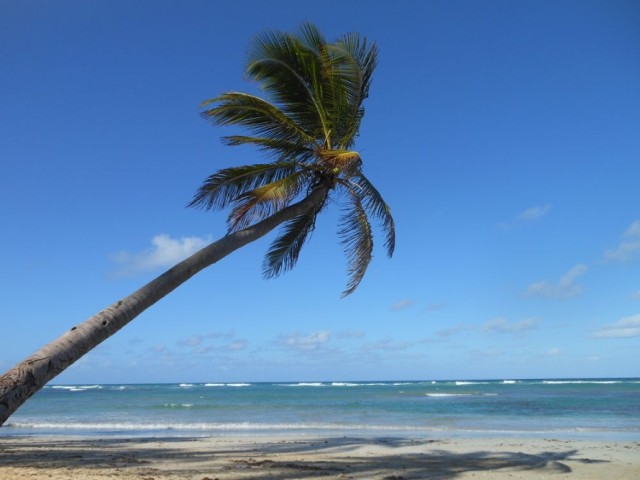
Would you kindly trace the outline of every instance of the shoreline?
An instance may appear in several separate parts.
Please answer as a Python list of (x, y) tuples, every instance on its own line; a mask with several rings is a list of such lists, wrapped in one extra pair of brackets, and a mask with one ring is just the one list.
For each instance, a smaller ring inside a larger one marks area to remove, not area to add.
[(603, 440), (599, 439), (520, 438), (508, 436), (479, 437), (351, 436), (289, 435), (240, 435), (201, 437), (139, 437), (133, 438), (109, 437), (0, 437), (0, 477), (15, 480), (43, 478), (58, 480), (73, 478), (88, 479), (160, 480), (299, 479), (303, 478), (404, 480), (432, 478), (436, 479), (499, 479), (570, 478), (574, 480), (611, 478), (628, 480), (640, 478), (640, 441)]

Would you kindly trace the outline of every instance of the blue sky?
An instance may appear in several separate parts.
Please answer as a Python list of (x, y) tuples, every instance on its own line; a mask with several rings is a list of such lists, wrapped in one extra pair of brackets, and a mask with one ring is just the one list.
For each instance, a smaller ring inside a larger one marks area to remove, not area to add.
[(262, 160), (252, 149), (223, 147), (219, 138), (229, 131), (206, 124), (198, 115), (199, 102), (228, 90), (256, 90), (243, 76), (243, 61), (251, 37), (266, 28), (294, 31), (302, 21), (314, 21), (329, 38), (354, 30), (377, 42), (381, 52), (358, 145), (368, 175), (391, 206), (397, 224), (397, 249), (390, 261), (380, 247), (359, 290), (347, 299), (339, 298), (348, 277), (338, 240), (335, 208), (326, 211), (295, 270), (278, 279), (262, 280), (261, 265), (268, 238), (244, 248), (186, 283), (61, 375), (56, 383), (258, 381), (639, 376), (640, 334), (640, 7), (636, 1), (380, 1), (274, 2), (83, 1), (0, 2), (0, 129), (2, 245), (0, 367), (3, 371), (68, 329), (142, 285), (187, 253), (225, 233), (225, 215), (184, 208), (203, 179), (219, 168)]

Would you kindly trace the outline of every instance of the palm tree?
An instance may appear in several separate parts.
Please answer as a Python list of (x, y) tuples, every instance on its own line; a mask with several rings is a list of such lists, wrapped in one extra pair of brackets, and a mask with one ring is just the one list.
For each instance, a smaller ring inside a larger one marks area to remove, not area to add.
[(372, 257), (373, 243), (371, 217), (379, 222), (384, 234), (386, 251), (391, 257), (395, 242), (394, 224), (389, 208), (379, 193), (363, 174), (361, 156), (352, 149), (364, 114), (363, 102), (367, 98), (377, 55), (377, 47), (354, 33), (344, 35), (332, 43), (328, 43), (314, 25), (304, 24), (298, 33), (266, 32), (256, 38), (249, 53), (247, 73), (265, 92), (268, 100), (246, 93), (228, 92), (204, 102), (202, 115), (217, 125), (236, 125), (246, 128), (248, 135), (232, 135), (223, 138), (228, 145), (254, 145), (269, 157), (270, 162), (223, 169), (207, 178), (188, 205), (208, 209), (231, 208), (227, 235), (192, 255), (135, 292), (70, 330), (4, 374), (0, 379), (0, 425), (31, 396), (59, 373), (124, 326), (142, 312), (197, 273), (244, 245), (260, 238), (282, 224), (280, 233), (270, 246), (264, 261), (265, 277), (277, 276), (295, 265), (302, 247), (315, 225), (316, 218), (331, 199), (342, 206), (338, 233), (347, 257), (349, 280), (343, 296), (351, 294), (358, 286)]

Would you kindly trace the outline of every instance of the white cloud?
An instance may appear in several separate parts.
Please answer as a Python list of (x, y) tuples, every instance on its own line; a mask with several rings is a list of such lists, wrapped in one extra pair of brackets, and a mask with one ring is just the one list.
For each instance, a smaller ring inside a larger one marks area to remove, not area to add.
[(435, 333), (435, 337), (439, 339), (444, 339), (448, 338), (467, 332), (471, 331), (474, 327), (463, 324), (457, 324), (452, 327), (445, 329), (440, 330)]
[(611, 249), (607, 249), (604, 254), (605, 261), (612, 262), (619, 262), (624, 263), (633, 261), (640, 258), (640, 220), (635, 220), (628, 228), (623, 235), (622, 239), (616, 247)]
[(179, 340), (177, 343), (178, 346), (185, 347), (192, 347), (199, 346), (203, 341), (204, 340), (202, 336), (193, 336), (187, 339)]
[(225, 339), (229, 340), (235, 336), (235, 333), (231, 331), (232, 332), (213, 332), (205, 334), (193, 335), (189, 338), (178, 340), (176, 343), (177, 346), (184, 347), (196, 347), (202, 345), (206, 340), (215, 339)]
[(545, 352), (544, 353), (545, 356), (557, 356), (562, 354), (563, 353), (562, 349), (558, 348), (559, 347), (554, 347)]
[(640, 336), (640, 314), (629, 316), (630, 317), (625, 317), (610, 325), (606, 325), (600, 329), (595, 331), (591, 335), (592, 338), (627, 338)]
[(125, 276), (132, 276), (156, 270), (159, 268), (165, 268), (170, 267), (181, 261), (210, 243), (211, 239), (207, 237), (200, 237), (194, 236), (175, 239), (165, 234), (161, 234), (153, 237), (151, 241), (152, 247), (144, 252), (132, 253), (124, 251), (115, 254), (111, 257), (119, 266), (117, 274)]
[(615, 249), (607, 249), (604, 255), (606, 261), (613, 262), (620, 262), (624, 263), (633, 261), (640, 257), (640, 240), (636, 241), (622, 241)]
[(587, 266), (579, 263), (562, 276), (558, 283), (555, 284), (544, 281), (534, 283), (529, 286), (527, 290), (527, 295), (532, 296), (536, 296), (548, 298), (570, 298), (578, 295), (582, 293), (582, 287), (575, 284), (576, 279), (584, 274), (587, 270)]
[(247, 341), (243, 340), (238, 340), (228, 344), (225, 346), (227, 350), (234, 351), (238, 351), (246, 349), (248, 344)]
[(523, 211), (516, 215), (514, 219), (507, 222), (503, 222), (498, 225), (502, 228), (508, 230), (515, 228), (525, 223), (534, 222), (539, 220), (546, 216), (554, 206), (551, 204), (543, 204), (545, 205), (534, 206)]
[(517, 220), (522, 221), (533, 221), (538, 220), (547, 215), (554, 205), (549, 204), (540, 206), (536, 206), (523, 211), (516, 218)]
[(624, 235), (626, 237), (640, 237), (640, 220), (635, 220), (637, 221), (632, 222), (631, 226), (628, 228)]
[(305, 335), (299, 332), (294, 332), (290, 334), (280, 336), (277, 342), (277, 344), (291, 350), (308, 352), (316, 350), (322, 347), (329, 342), (332, 334), (328, 331), (318, 331), (307, 335)]
[(245, 340), (236, 340), (229, 343), (223, 344), (212, 345), (202, 346), (197, 348), (192, 351), (192, 353), (203, 355), (214, 354), (221, 354), (245, 350), (249, 343)]
[(415, 301), (411, 299), (404, 299), (402, 300), (397, 302), (391, 306), (391, 310), (395, 312), (401, 311), (406, 309), (414, 305)]
[(413, 343), (401, 341), (396, 341), (390, 338), (385, 338), (374, 342), (365, 344), (362, 348), (363, 351), (370, 353), (379, 351), (383, 353), (387, 353), (391, 351), (397, 351), (404, 350), (414, 345)]
[(495, 318), (485, 323), (482, 327), (482, 331), (487, 332), (505, 333), (514, 334), (523, 332), (535, 328), (538, 322), (534, 319), (527, 319), (516, 322), (510, 322), (503, 318)]
[(634, 292), (630, 295), (631, 298), (636, 300), (640, 300), (640, 290), (638, 290)]

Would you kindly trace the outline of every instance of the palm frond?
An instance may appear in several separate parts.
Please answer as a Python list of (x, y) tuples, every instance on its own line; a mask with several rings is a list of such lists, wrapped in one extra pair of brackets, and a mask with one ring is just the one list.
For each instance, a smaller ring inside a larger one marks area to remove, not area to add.
[(364, 175), (360, 173), (361, 174), (351, 179), (352, 184), (355, 183), (353, 190), (359, 196), (364, 207), (370, 214), (379, 220), (385, 236), (385, 246), (388, 256), (392, 257), (395, 247), (395, 223), (390, 208), (378, 191)]
[(340, 84), (342, 97), (336, 95), (336, 99), (340, 101), (340, 122), (337, 131), (340, 138), (339, 144), (340, 148), (350, 148), (353, 144), (357, 135), (364, 112), (363, 103), (368, 96), (372, 74), (377, 63), (378, 48), (374, 43), (369, 43), (356, 34), (348, 34), (329, 46), (336, 67), (331, 71), (334, 78), (333, 83)]
[(223, 169), (209, 176), (201, 186), (188, 206), (209, 209), (220, 209), (225, 208), (246, 192), (281, 179), (293, 174), (299, 166), (296, 162), (285, 163), (279, 162), (278, 163), (258, 164)]
[(305, 130), (317, 139), (325, 139), (328, 128), (326, 124), (326, 114), (323, 107), (322, 94), (322, 64), (317, 51), (294, 35), (277, 31), (267, 31), (257, 37), (249, 54), (247, 73), (249, 77), (260, 83), (261, 87), (276, 104), (294, 120), (304, 126)]
[(309, 173), (305, 171), (298, 171), (281, 179), (246, 192), (238, 197), (229, 216), (229, 231), (233, 232), (246, 227), (255, 222), (260, 221), (272, 215), (292, 202), (309, 182)]
[(372, 74), (377, 64), (378, 48), (374, 42), (369, 43), (366, 38), (362, 38), (358, 33), (350, 33), (343, 36), (335, 43), (349, 53), (357, 63), (362, 76), (360, 89), (361, 91), (359, 97), (361, 102), (368, 97)]
[(211, 120), (220, 125), (242, 125), (259, 136), (301, 144), (312, 144), (316, 142), (314, 136), (305, 130), (302, 124), (288, 117), (281, 109), (260, 97), (238, 92), (229, 92), (203, 102), (200, 106), (205, 107), (214, 104), (218, 104), (201, 112), (203, 117)]
[(275, 161), (295, 161), (303, 163), (310, 162), (315, 156), (315, 151), (304, 144), (290, 142), (290, 141), (265, 137), (258, 137), (237, 135), (223, 136), (224, 143), (230, 146), (246, 145), (247, 144), (254, 145), (259, 149), (274, 158)]
[(303, 44), (309, 48), (318, 52), (328, 44), (324, 36), (320, 31), (313, 23), (309, 22), (305, 22), (300, 26), (299, 33), (299, 37)]
[(263, 265), (263, 273), (266, 278), (274, 277), (292, 269), (295, 265), (301, 250), (309, 234), (313, 231), (318, 210), (311, 210), (307, 214), (298, 216), (286, 223), (283, 227), (283, 232), (271, 245), (265, 257)]
[(338, 233), (341, 239), (340, 242), (343, 246), (344, 251), (347, 258), (349, 279), (346, 290), (342, 294), (343, 298), (354, 292), (364, 276), (372, 257), (373, 245), (373, 239), (371, 226), (364, 208), (359, 199), (356, 195), (349, 195), (351, 205), (343, 212)]

